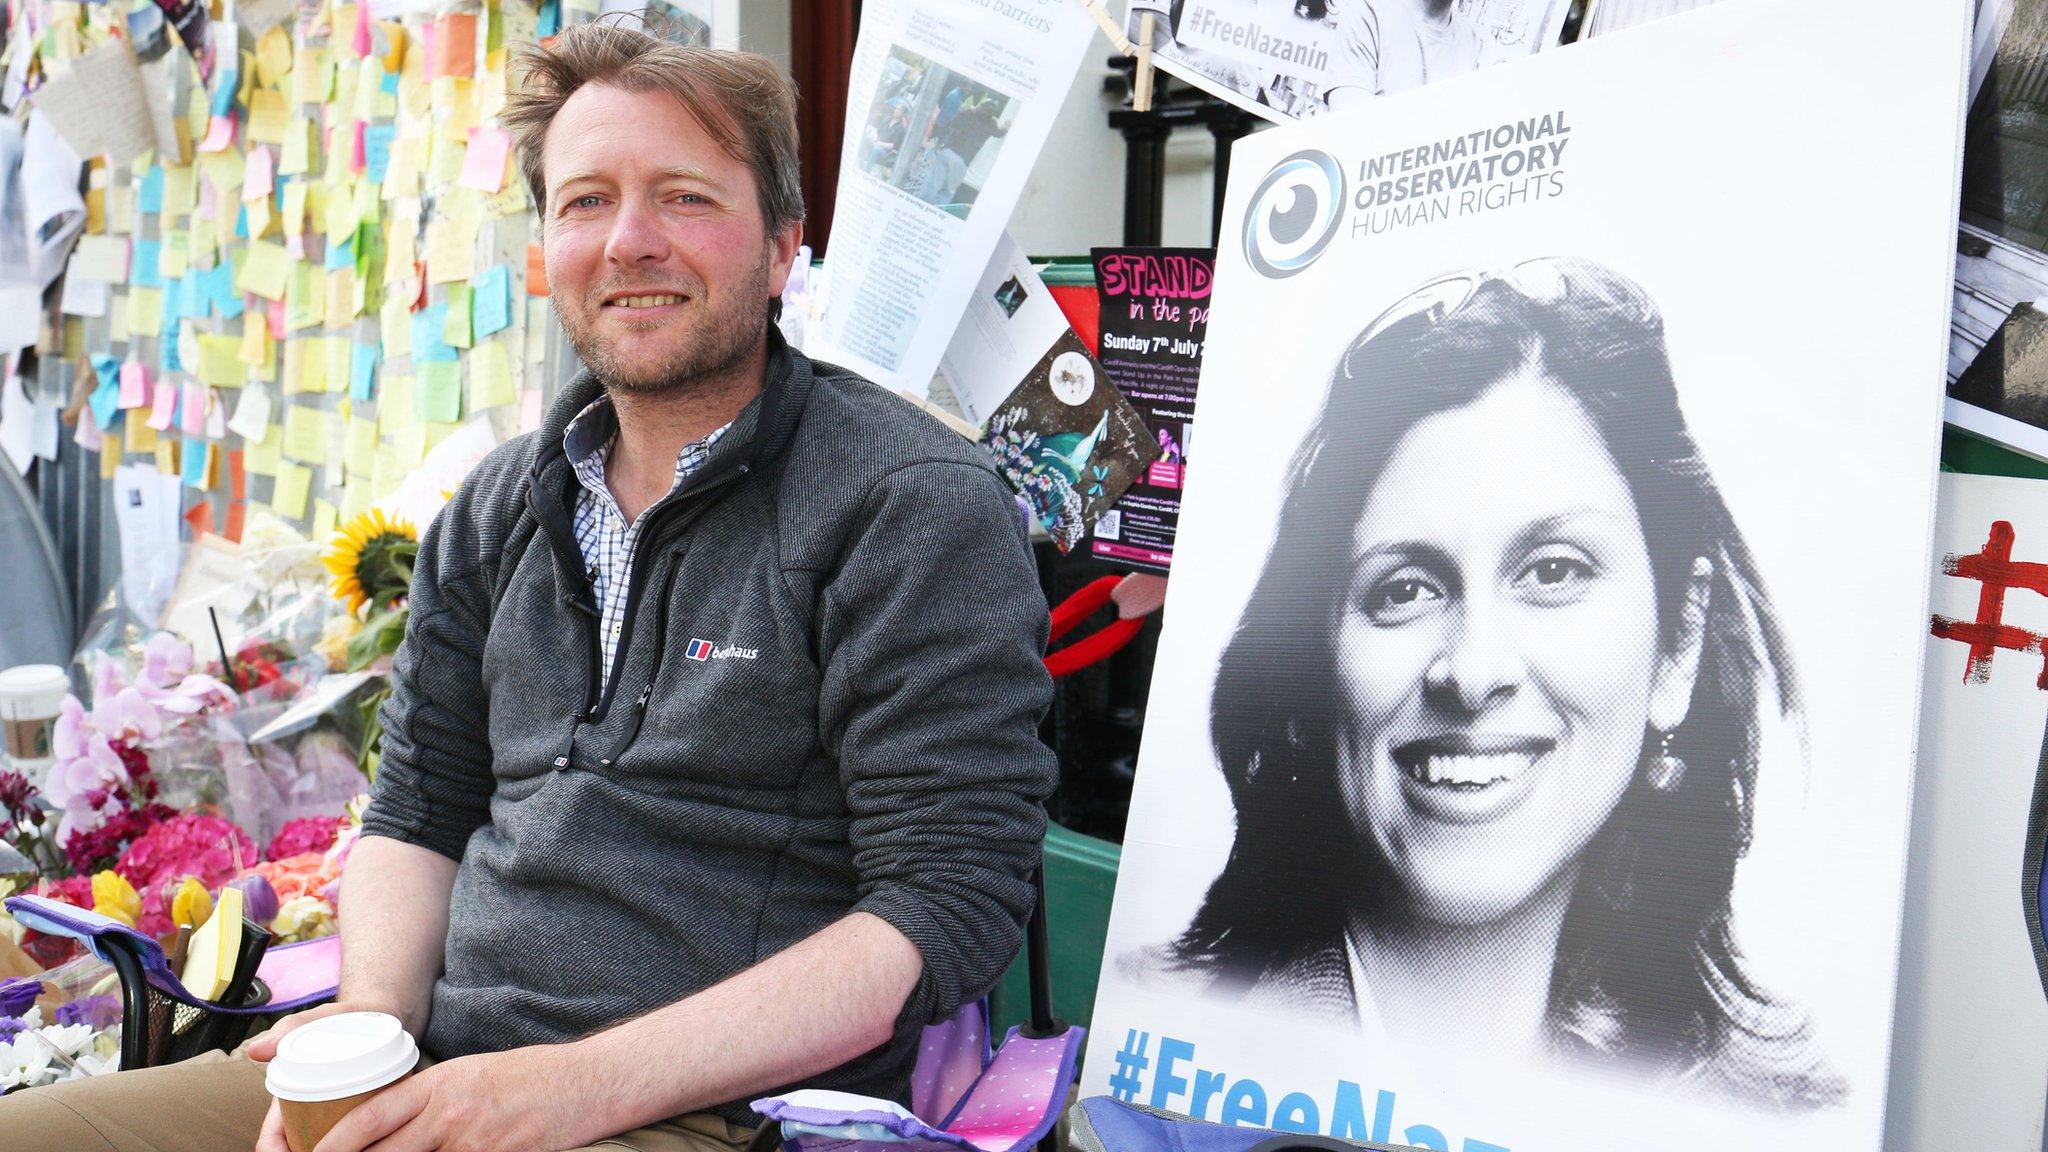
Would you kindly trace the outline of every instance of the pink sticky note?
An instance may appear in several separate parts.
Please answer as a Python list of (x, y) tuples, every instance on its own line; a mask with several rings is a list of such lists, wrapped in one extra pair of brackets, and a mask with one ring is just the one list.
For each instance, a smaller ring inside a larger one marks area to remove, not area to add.
[(96, 417), (89, 405), (81, 412), (74, 435), (74, 443), (85, 451), (96, 452), (103, 450), (105, 439)]
[(235, 136), (236, 118), (231, 114), (225, 117), (216, 116), (211, 118), (207, 135), (200, 145), (200, 152), (217, 152), (224, 151), (232, 145)]
[(154, 400), (151, 414), (147, 421), (149, 426), (159, 431), (169, 430), (176, 412), (178, 401), (178, 387), (175, 381), (160, 378), (155, 385)]
[(367, 57), (372, 49), (372, 39), (370, 21), (370, 3), (357, 3), (357, 17), (352, 39), (352, 47), (357, 57)]
[(194, 215), (198, 218), (216, 220), (220, 217), (219, 206), (220, 197), (214, 184), (210, 178), (201, 179)]
[(186, 381), (182, 389), (182, 403), (179, 414), (180, 431), (195, 435), (203, 433), (208, 405), (208, 387), (197, 381)]
[(150, 404), (146, 369), (139, 362), (127, 361), (121, 366), (119, 378), (120, 384), (119, 407), (123, 409), (143, 408)]
[(463, 169), (458, 181), (459, 185), (494, 194), (502, 188), (506, 161), (511, 140), (509, 134), (501, 129), (485, 126), (470, 128), (467, 152)]
[(360, 175), (366, 168), (366, 122), (356, 119), (353, 123), (352, 139), (353, 143), (351, 162), (351, 171)]
[(432, 22), (423, 22), (419, 29), (423, 54), (423, 79), (430, 82), (436, 77), (435, 69), (437, 30), (436, 24)]
[(272, 195), (275, 183), (274, 163), (269, 147), (258, 147), (250, 149), (246, 158), (244, 183), (240, 198), (244, 201), (253, 201)]
[(272, 301), (267, 304), (266, 317), (272, 339), (281, 340), (285, 338), (286, 307), (283, 301)]

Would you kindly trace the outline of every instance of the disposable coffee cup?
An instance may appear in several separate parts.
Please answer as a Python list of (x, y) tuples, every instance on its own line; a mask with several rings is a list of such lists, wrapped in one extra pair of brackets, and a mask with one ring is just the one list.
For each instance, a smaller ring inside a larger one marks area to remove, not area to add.
[(48, 664), (28, 664), (0, 670), (0, 731), (8, 760), (39, 786), (52, 761), (52, 745), (55, 723), (70, 687), (68, 678), (61, 667)]
[(349, 1012), (321, 1018), (294, 1029), (283, 1038), (266, 1072), (266, 1087), (279, 1104), (288, 1147), (294, 1152), (311, 1152), (322, 1138), (354, 1108), (411, 1073), (418, 1061), (418, 1047), (396, 1017), (380, 1012)]

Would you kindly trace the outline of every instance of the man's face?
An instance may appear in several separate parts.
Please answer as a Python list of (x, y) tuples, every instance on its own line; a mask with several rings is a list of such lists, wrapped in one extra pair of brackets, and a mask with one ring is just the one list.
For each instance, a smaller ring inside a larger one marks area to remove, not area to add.
[(762, 347), (768, 302), (783, 290), (801, 231), (796, 223), (771, 236), (765, 228), (753, 174), (746, 164), (726, 153), (673, 95), (590, 84), (577, 90), (557, 113), (542, 144), (546, 192), (542, 249), (555, 308), (580, 358), (608, 388), (638, 392), (665, 391), (742, 364)]

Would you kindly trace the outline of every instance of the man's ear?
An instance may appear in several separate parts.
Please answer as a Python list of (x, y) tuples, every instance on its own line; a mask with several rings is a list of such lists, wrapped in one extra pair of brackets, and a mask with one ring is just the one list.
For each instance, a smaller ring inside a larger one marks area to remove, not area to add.
[(1652, 682), (1649, 705), (1649, 726), (1660, 732), (1670, 732), (1679, 727), (1686, 718), (1700, 668), (1714, 564), (1705, 557), (1696, 557), (1693, 561), (1671, 650), (1660, 656)]
[(780, 298), (791, 274), (793, 264), (802, 242), (802, 221), (792, 221), (776, 232), (770, 234), (767, 239), (770, 269), (769, 288), (771, 297)]

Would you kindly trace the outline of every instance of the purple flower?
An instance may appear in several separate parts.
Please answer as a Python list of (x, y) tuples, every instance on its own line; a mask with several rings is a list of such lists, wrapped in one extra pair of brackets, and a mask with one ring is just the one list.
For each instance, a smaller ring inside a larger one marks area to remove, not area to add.
[(36, 977), (23, 976), (0, 981), (0, 1016), (17, 1017), (28, 1011), (42, 994), (42, 984)]
[(193, 671), (193, 654), (191, 646), (169, 632), (159, 632), (145, 644), (141, 682), (151, 687), (166, 688), (183, 679)]
[(85, 1024), (96, 1030), (105, 1030), (120, 1021), (122, 1014), (121, 1004), (118, 996), (110, 993), (85, 998), (60, 1005), (55, 1009), (55, 1022), (59, 1025)]

